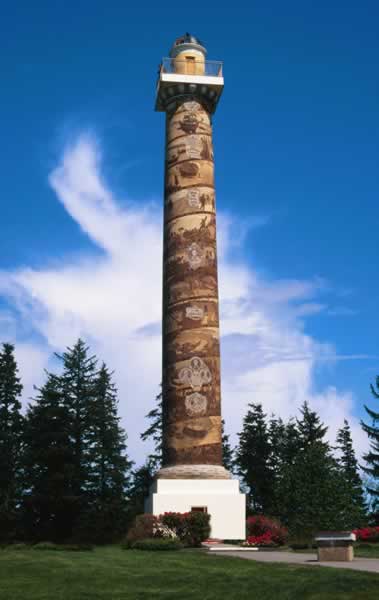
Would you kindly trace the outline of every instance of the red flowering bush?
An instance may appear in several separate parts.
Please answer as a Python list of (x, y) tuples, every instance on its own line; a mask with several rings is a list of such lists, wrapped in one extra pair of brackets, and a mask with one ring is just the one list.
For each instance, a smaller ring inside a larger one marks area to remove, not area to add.
[(364, 542), (379, 543), (379, 526), (375, 526), (377, 527), (367, 527), (359, 529), (354, 530), (353, 533), (355, 534), (358, 541)]
[(164, 514), (159, 516), (159, 520), (165, 525), (175, 532), (180, 539), (184, 538), (187, 532), (187, 517), (189, 513), (165, 512)]
[(178, 513), (170, 512), (159, 516), (159, 521), (175, 532), (179, 539), (189, 546), (196, 547), (200, 546), (203, 541), (209, 537), (210, 533), (210, 515), (206, 513), (194, 511), (196, 512)]
[(272, 538), (271, 533), (267, 531), (267, 532), (259, 536), (248, 536), (246, 540), (243, 544), (243, 546), (264, 547), (277, 547), (278, 544), (275, 543)]
[(258, 545), (263, 546), (271, 545), (282, 546), (288, 541), (288, 531), (277, 519), (266, 517), (262, 515), (255, 515), (257, 516), (252, 516), (247, 519), (247, 542), (251, 545)]

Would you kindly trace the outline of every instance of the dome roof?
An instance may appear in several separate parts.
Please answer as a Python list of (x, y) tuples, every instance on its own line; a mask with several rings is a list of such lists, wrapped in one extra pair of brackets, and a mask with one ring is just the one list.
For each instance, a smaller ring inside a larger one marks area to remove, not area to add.
[(206, 53), (206, 50), (201, 41), (196, 37), (187, 32), (182, 36), (176, 39), (172, 47), (169, 55), (173, 58), (178, 55), (181, 51), (189, 49), (193, 49), (201, 52), (205, 57)]
[(201, 46), (203, 46), (203, 44), (199, 39), (187, 32), (182, 36), (176, 39), (174, 43), (174, 47), (182, 44), (186, 44), (190, 43), (191, 44), (195, 44)]

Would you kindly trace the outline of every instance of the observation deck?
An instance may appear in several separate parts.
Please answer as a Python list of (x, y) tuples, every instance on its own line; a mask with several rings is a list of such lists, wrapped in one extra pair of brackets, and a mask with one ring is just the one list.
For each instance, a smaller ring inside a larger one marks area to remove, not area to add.
[(223, 69), (223, 63), (219, 61), (208, 61), (201, 57), (188, 56), (184, 58), (163, 58), (159, 70), (156, 92), (156, 96), (155, 111), (166, 111), (169, 105), (185, 97), (194, 97), (205, 104), (212, 115), (215, 111), (224, 86)]

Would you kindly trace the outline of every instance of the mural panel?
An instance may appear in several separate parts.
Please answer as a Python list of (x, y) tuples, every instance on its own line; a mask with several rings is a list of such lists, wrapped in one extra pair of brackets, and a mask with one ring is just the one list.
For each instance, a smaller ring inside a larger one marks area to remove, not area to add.
[(198, 212), (207, 213), (215, 213), (215, 196), (213, 188), (202, 186), (198, 186), (179, 190), (166, 196), (165, 213), (167, 222), (175, 218)]
[(183, 464), (222, 464), (221, 455), (220, 366), (215, 206), (214, 201), (214, 171), (210, 116), (200, 103), (195, 101), (185, 101), (173, 113), (167, 114), (164, 253), (163, 378), (164, 466)]
[(199, 102), (193, 101), (186, 101), (181, 104), (173, 114), (168, 115), (167, 126), (167, 144), (168, 144), (180, 137), (194, 134), (212, 136), (211, 117), (204, 107)]

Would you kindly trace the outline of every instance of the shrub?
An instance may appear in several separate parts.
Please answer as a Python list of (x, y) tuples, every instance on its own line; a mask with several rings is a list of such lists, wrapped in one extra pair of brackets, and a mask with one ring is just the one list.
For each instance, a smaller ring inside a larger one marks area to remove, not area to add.
[(4, 547), (4, 549), (9, 550), (16, 551), (20, 551), (29, 550), (30, 548), (30, 546), (24, 543), (14, 543)]
[(243, 546), (262, 547), (271, 548), (275, 548), (279, 545), (273, 541), (271, 534), (268, 530), (267, 532), (259, 536), (248, 536), (245, 542), (242, 543)]
[(61, 546), (62, 551), (80, 552), (93, 551), (95, 547), (91, 544), (86, 543), (82, 543), (80, 544), (65, 544)]
[(185, 545), (192, 547), (199, 547), (203, 541), (209, 537), (210, 533), (210, 515), (206, 513), (194, 511), (196, 512), (179, 513), (169, 512), (159, 516), (159, 520), (171, 529)]
[(185, 536), (183, 540), (185, 544), (194, 547), (199, 547), (203, 541), (210, 537), (210, 515), (206, 513), (202, 512), (188, 512), (185, 517), (187, 530)]
[(125, 542), (127, 546), (131, 546), (134, 542), (145, 539), (154, 538), (154, 531), (157, 526), (159, 522), (157, 517), (153, 515), (147, 514), (143, 514), (136, 517), (132, 526), (129, 530), (127, 534)]
[(379, 526), (375, 526), (377, 527), (367, 527), (359, 529), (354, 530), (353, 533), (355, 534), (358, 541), (368, 542), (375, 543), (379, 543)]
[(185, 546), (198, 547), (210, 534), (210, 515), (200, 512), (189, 512), (187, 513), (165, 513), (158, 517), (146, 514), (137, 516), (135, 521), (128, 533), (122, 545), (125, 548), (134, 548), (137, 541), (149, 539), (163, 539), (180, 540)]
[(61, 550), (61, 546), (58, 545), (51, 542), (40, 542), (38, 543), (33, 545), (32, 548), (33, 550), (46, 551), (52, 551)]
[(262, 515), (252, 516), (247, 518), (247, 539), (252, 538), (256, 538), (258, 543), (265, 545), (272, 542), (272, 545), (282, 546), (288, 541), (288, 531), (277, 519), (266, 517)]
[(67, 551), (74, 552), (91, 551), (95, 548), (90, 544), (56, 544), (49, 542), (40, 542), (33, 545), (32, 548), (33, 550), (44, 551)]
[(160, 551), (174, 551), (179, 550), (183, 548), (183, 544), (177, 539), (167, 538), (159, 538), (155, 538), (145, 539), (134, 542), (131, 546), (131, 548), (137, 550)]
[(160, 522), (169, 528), (182, 540), (186, 537), (187, 533), (188, 526), (187, 517), (188, 513), (167, 512), (159, 516)]

